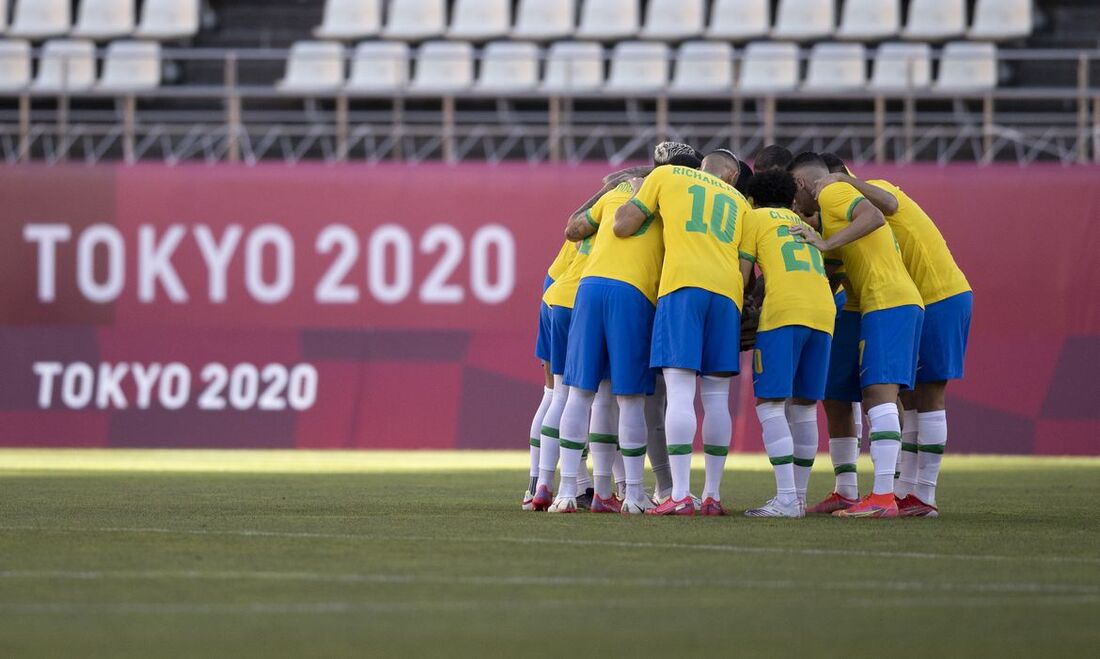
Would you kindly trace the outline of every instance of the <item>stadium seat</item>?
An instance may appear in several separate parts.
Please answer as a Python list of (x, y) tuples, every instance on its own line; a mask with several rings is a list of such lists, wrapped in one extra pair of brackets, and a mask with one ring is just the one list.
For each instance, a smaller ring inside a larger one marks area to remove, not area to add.
[(799, 80), (799, 50), (797, 44), (780, 42), (753, 42), (748, 45), (745, 52), (738, 88), (746, 92), (766, 92), (791, 90), (797, 87)]
[(728, 91), (733, 88), (733, 68), (732, 64), (733, 48), (727, 42), (694, 41), (685, 43), (679, 49), (671, 88), (674, 92), (685, 93), (701, 92), (706, 93)]
[(411, 41), (418, 41), (441, 36), (446, 30), (446, 0), (392, 0), (389, 7), (388, 17), (383, 37)]
[(276, 83), (276, 87), (280, 92), (295, 93), (319, 93), (333, 91), (344, 85), (344, 55), (343, 48), (339, 43), (318, 41), (301, 41), (293, 44), (287, 59), (285, 77)]
[(1032, 0), (978, 0), (974, 12), (974, 18), (968, 36), (972, 39), (981, 39), (997, 41), (1023, 38), (1031, 34), (1033, 27), (1033, 15)]
[(647, 6), (644, 28), (641, 33), (642, 38), (675, 41), (700, 36), (703, 32), (706, 19), (704, 0), (650, 0)]
[(991, 89), (997, 86), (996, 46), (990, 43), (952, 42), (945, 45), (940, 63), (940, 71), (933, 89), (940, 91), (973, 91)]
[(715, 0), (708, 28), (705, 34), (706, 38), (742, 42), (767, 36), (771, 28), (770, 13), (770, 0)]
[(901, 34), (903, 38), (916, 40), (931, 41), (944, 40), (961, 36), (966, 32), (966, 13), (965, 0), (911, 0), (906, 25)]
[(453, 6), (451, 24), (447, 36), (451, 38), (475, 41), (483, 41), (508, 35), (511, 29), (511, 0), (457, 0)]
[(928, 88), (931, 83), (931, 47), (925, 43), (886, 43), (879, 46), (875, 57), (869, 89), (884, 91)]
[(567, 37), (573, 34), (575, 27), (575, 0), (520, 0), (515, 27), (512, 32), (512, 37), (517, 39), (546, 40)]
[(515, 42), (501, 41), (490, 43), (485, 47), (476, 88), (480, 91), (503, 92), (526, 91), (534, 90), (539, 85), (539, 47), (531, 42)]
[(133, 36), (157, 40), (166, 40), (185, 39), (193, 37), (198, 33), (200, 25), (200, 0), (144, 0), (140, 22)]
[(541, 89), (547, 92), (591, 91), (600, 89), (604, 83), (604, 70), (603, 51), (599, 43), (583, 42), (558, 42), (551, 46), (547, 56), (546, 71)]
[(473, 83), (474, 62), (472, 44), (464, 42), (433, 41), (422, 45), (417, 58), (416, 69), (411, 89), (422, 92), (444, 92), (468, 89)]
[(639, 26), (639, 0), (583, 0), (580, 23), (576, 33), (576, 38), (604, 41), (612, 41), (631, 38), (638, 34)]
[(875, 41), (897, 36), (900, 30), (901, 8), (901, 0), (844, 0), (840, 25), (836, 37), (844, 40)]
[(69, 0), (16, 0), (14, 7), (14, 15), (12, 23), (8, 30), (9, 36), (38, 40), (65, 35), (71, 30), (71, 5)]
[(8, 0), (0, 0), (0, 34), (2, 34), (8, 29)]
[(31, 88), (37, 91), (54, 92), (87, 90), (95, 84), (96, 74), (95, 45), (91, 40), (51, 40), (44, 44), (40, 57), (37, 76)]
[(382, 22), (382, 0), (327, 0), (321, 25), (317, 26), (313, 31), (313, 35), (320, 39), (352, 40), (376, 36), (380, 33)]
[(832, 36), (835, 29), (835, 0), (779, 0), (776, 23), (772, 31), (773, 38), (806, 41)]
[(104, 91), (135, 91), (159, 88), (161, 82), (160, 45), (156, 42), (134, 41), (114, 41), (108, 45), (104, 61), (103, 70), (97, 89)]
[(134, 0), (81, 0), (76, 22), (70, 34), (75, 37), (89, 38), (95, 40), (106, 40), (130, 35), (135, 30)]
[(837, 91), (861, 89), (867, 85), (866, 68), (866, 52), (863, 44), (843, 43), (820, 43), (814, 45), (811, 51), (806, 78), (803, 84), (804, 89), (820, 91)]
[(662, 90), (668, 86), (669, 76), (669, 48), (666, 44), (658, 42), (627, 41), (618, 43), (613, 50), (609, 74), (606, 89), (610, 91), (629, 92), (636, 92)]
[(7, 92), (25, 89), (31, 83), (31, 48), (30, 43), (24, 40), (0, 40), (0, 91)]
[(349, 93), (373, 93), (398, 91), (407, 87), (409, 82), (410, 52), (408, 44), (404, 42), (368, 41), (358, 45), (353, 55), (350, 75), (345, 88)]

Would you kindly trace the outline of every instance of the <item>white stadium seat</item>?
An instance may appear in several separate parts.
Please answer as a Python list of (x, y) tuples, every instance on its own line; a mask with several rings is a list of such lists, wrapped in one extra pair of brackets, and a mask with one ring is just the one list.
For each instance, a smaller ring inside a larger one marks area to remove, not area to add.
[(776, 42), (753, 42), (747, 46), (742, 64), (741, 75), (738, 86), (740, 90), (748, 92), (764, 92), (792, 90), (798, 86), (800, 65), (798, 45), (792, 43)]
[(30, 43), (24, 40), (0, 40), (0, 91), (10, 92), (24, 89), (31, 83), (31, 48)]
[(293, 44), (287, 59), (285, 77), (276, 83), (276, 87), (279, 91), (291, 93), (319, 93), (333, 91), (344, 85), (344, 71), (345, 65), (343, 48), (339, 43), (318, 41), (301, 41)]
[(451, 24), (447, 36), (451, 38), (480, 41), (506, 36), (511, 31), (511, 0), (458, 0), (453, 4)]
[(45, 43), (39, 60), (37, 76), (32, 86), (33, 90), (51, 92), (87, 90), (93, 86), (96, 80), (95, 44), (89, 40), (52, 40)]
[(353, 55), (350, 75), (345, 88), (350, 93), (374, 93), (399, 91), (406, 88), (409, 82), (410, 52), (408, 44), (404, 42), (368, 41), (358, 45)]
[(135, 4), (133, 0), (81, 0), (76, 22), (70, 34), (75, 37), (82, 37), (97, 40), (106, 40), (130, 35), (135, 30), (135, 17), (134, 12)]
[(705, 35), (708, 38), (742, 42), (767, 36), (771, 29), (770, 8), (770, 0), (715, 0), (708, 28)]
[(952, 42), (945, 45), (940, 63), (940, 70), (934, 88), (941, 91), (975, 91), (991, 89), (997, 86), (996, 46), (990, 43)]
[(573, 34), (575, 27), (575, 0), (520, 0), (515, 27), (512, 32), (512, 37), (517, 39), (548, 40), (567, 37)]
[(0, 0), (0, 35), (8, 29), (8, 0)]
[(685, 43), (679, 48), (671, 90), (682, 93), (731, 91), (733, 85), (733, 47), (727, 42), (694, 41)]
[(773, 38), (803, 41), (833, 36), (835, 28), (835, 0), (780, 0), (777, 12), (776, 24), (772, 31)]
[(423, 44), (419, 51), (411, 89), (423, 92), (443, 92), (464, 90), (472, 86), (474, 65), (472, 44), (464, 42), (456, 42), (434, 41)]
[(132, 41), (113, 41), (108, 45), (104, 61), (103, 70), (97, 89), (105, 91), (134, 91), (154, 89), (160, 86), (161, 76), (160, 44), (156, 42)]
[(872, 77), (869, 85), (870, 89), (882, 91), (894, 91), (912, 89), (924, 89), (931, 85), (931, 47), (925, 43), (885, 43), (879, 46), (874, 60)]
[(580, 39), (588, 39), (604, 41), (611, 41), (631, 38), (637, 35), (639, 28), (639, 0), (583, 0), (580, 23), (575, 36)]
[(71, 7), (70, 0), (16, 0), (13, 21), (7, 32), (10, 36), (26, 38), (36, 40), (67, 34), (71, 27)]
[(185, 39), (193, 37), (198, 33), (200, 25), (200, 0), (144, 0), (140, 22), (134, 36), (157, 40), (168, 40)]
[(1033, 29), (1033, 14), (1032, 0), (978, 0), (975, 9), (973, 22), (968, 35), (971, 39), (1004, 40), (1018, 39), (1030, 35)]
[(668, 86), (670, 49), (666, 44), (657, 42), (627, 41), (619, 43), (614, 47), (606, 89), (612, 91), (636, 92), (661, 90)]
[(446, 0), (391, 0), (383, 37), (413, 41), (418, 41), (443, 35), (446, 29)]
[(480, 73), (476, 88), (481, 91), (505, 92), (534, 90), (539, 85), (539, 49), (533, 42), (512, 42), (502, 41), (488, 44), (484, 50)]
[(833, 91), (856, 90), (865, 87), (867, 82), (866, 71), (866, 52), (863, 44), (845, 43), (820, 43), (814, 45), (811, 51), (807, 74), (803, 85), (804, 89), (820, 91)]
[(650, 0), (647, 6), (644, 28), (641, 33), (642, 38), (676, 41), (699, 36), (703, 33), (706, 20), (704, 0)]
[(942, 40), (962, 36), (966, 30), (966, 13), (965, 0), (911, 0), (906, 24), (901, 36), (908, 39), (931, 41)]
[(604, 83), (604, 71), (603, 50), (599, 43), (583, 42), (558, 42), (551, 46), (547, 56), (546, 71), (541, 89), (548, 92), (591, 91), (601, 89)]
[(313, 29), (313, 35), (320, 39), (352, 40), (376, 36), (380, 33), (382, 22), (382, 0), (327, 0), (321, 25)]
[(874, 41), (898, 36), (901, 25), (901, 0), (844, 0), (840, 25), (837, 34), (837, 38), (847, 40)]

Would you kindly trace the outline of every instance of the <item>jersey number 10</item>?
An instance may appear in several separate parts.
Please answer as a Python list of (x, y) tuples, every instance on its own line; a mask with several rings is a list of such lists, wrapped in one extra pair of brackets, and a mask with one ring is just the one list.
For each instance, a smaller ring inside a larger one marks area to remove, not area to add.
[[(723, 243), (731, 243), (735, 234), (738, 207), (736, 199), (724, 194), (717, 194), (714, 198), (710, 221), (711, 235)], [(704, 220), (705, 209), (707, 198), (707, 189), (700, 185), (693, 185), (687, 189), (693, 198), (692, 215), (684, 227), (689, 232), (708, 233), (708, 227)]]

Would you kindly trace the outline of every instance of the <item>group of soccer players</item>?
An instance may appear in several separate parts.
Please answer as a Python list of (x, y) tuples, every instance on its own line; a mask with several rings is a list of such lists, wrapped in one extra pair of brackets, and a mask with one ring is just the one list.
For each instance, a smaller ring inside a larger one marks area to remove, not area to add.
[[(724, 148), (704, 155), (688, 145), (665, 142), (655, 149), (654, 166), (618, 171), (568, 219), (564, 243), (546, 276), (536, 352), (545, 367), (546, 387), (530, 432), (531, 471), (522, 509), (563, 513), (581, 511), (660, 515), (727, 515), (719, 493), (733, 428), (729, 406), (730, 378), (739, 374), (743, 310), (759, 311), (752, 362), (753, 385), (765, 449), (775, 472), (776, 495), (746, 517), (802, 517), (808, 512), (847, 517), (938, 516), (935, 493), (947, 432), (944, 398), (947, 381), (961, 377), (972, 306), (972, 291), (934, 223), (915, 201), (887, 180), (861, 181), (833, 154), (802, 153), (796, 157), (777, 144), (759, 152), (752, 168)], [(818, 445), (817, 403), (823, 400), (836, 485), (827, 499), (807, 509), (806, 492)], [(705, 478), (701, 498), (691, 495), (690, 478), (698, 393), (701, 399)], [(856, 474), (865, 409), (875, 479), (870, 493), (860, 499)], [(657, 482), (652, 496), (642, 490), (646, 456)], [(555, 495), (554, 478), (560, 462), (561, 477)], [(585, 460), (592, 451), (591, 483)]]

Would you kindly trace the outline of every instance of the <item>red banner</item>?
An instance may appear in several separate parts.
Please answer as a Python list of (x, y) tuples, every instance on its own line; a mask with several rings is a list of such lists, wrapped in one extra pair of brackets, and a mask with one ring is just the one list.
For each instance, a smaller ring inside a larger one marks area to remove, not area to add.
[[(0, 309), (0, 445), (363, 448), (521, 448), (540, 392), (541, 370), (532, 355), (541, 279), (558, 248), (566, 215), (597, 188), (606, 168), (509, 165), (309, 166), (8, 167), (0, 175), (2, 247)], [(1100, 421), (1091, 375), (1100, 369), (1100, 267), (1087, 233), (1100, 211), (1098, 168), (922, 167), (866, 169), (902, 186), (934, 216), (975, 289), (975, 316), (966, 379), (949, 387), (952, 451), (1093, 455)], [(748, 385), (735, 387), (736, 449), (760, 450)]]

